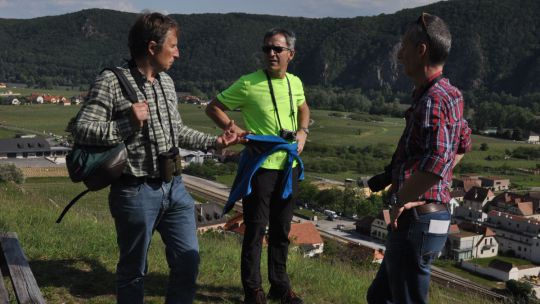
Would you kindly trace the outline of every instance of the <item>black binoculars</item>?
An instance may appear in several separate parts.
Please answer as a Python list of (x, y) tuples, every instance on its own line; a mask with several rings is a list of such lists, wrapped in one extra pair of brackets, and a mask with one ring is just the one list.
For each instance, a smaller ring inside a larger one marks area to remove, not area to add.
[(177, 176), (181, 174), (181, 158), (178, 147), (173, 147), (167, 152), (159, 153), (158, 158), (158, 162), (160, 177), (163, 181), (168, 183), (172, 180), (173, 176)]
[(289, 130), (285, 129), (281, 129), (279, 135), (282, 139), (284, 139), (288, 141), (295, 141), (296, 139), (296, 132), (294, 131)]

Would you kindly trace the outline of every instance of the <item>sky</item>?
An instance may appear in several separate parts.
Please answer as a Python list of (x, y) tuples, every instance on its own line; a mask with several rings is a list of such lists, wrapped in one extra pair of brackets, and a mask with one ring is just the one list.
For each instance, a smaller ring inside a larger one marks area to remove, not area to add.
[(299, 16), (312, 18), (335, 17), (340, 18), (345, 17), (368, 16), (377, 15), (382, 13), (390, 14), (402, 9), (422, 6), (438, 1), (430, 0), (270, 0), (197, 0), (193, 1), (177, 0), (0, 0), (0, 18), (26, 19), (44, 16), (59, 15), (89, 8), (101, 8), (138, 13), (145, 9), (170, 14), (215, 13), (242, 12), (247, 13), (289, 16)]

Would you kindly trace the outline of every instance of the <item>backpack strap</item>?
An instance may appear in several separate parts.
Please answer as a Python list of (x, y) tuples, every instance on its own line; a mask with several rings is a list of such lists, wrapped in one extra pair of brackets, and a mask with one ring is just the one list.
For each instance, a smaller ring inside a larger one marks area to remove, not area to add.
[[(107, 70), (108, 70), (114, 73), (118, 80), (122, 91), (127, 98), (133, 103), (138, 102), (138, 97), (134, 88), (123, 72), (119, 69), (115, 67), (109, 67), (103, 69), (100, 74)], [(78, 200), (92, 190), (87, 189), (80, 193), (68, 203), (57, 220), (56, 219), (56, 223), (60, 223), (65, 215), (69, 210)]]
[(110, 67), (103, 69), (100, 73), (100, 74), (104, 71), (108, 70), (114, 73), (116, 76), (119, 82), (122, 91), (125, 95), (132, 103), (136, 103), (138, 101), (138, 97), (134, 88), (130, 82), (122, 71), (115, 67)]
[(87, 189), (80, 193), (66, 205), (58, 219), (57, 218), (56, 223), (60, 223), (65, 215), (74, 204), (81, 198), (91, 190), (89, 189)]

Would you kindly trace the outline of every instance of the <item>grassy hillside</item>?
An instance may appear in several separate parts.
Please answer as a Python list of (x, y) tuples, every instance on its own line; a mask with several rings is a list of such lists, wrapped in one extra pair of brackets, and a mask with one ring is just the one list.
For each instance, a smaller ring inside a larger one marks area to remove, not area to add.
[[(65, 178), (35, 178), (20, 186), (9, 184), (0, 184), (0, 231), (13, 231), (17, 232), (40, 287), (48, 303), (114, 303), (114, 272), (117, 255), (114, 229), (106, 201), (107, 190), (89, 194), (78, 203), (59, 226), (54, 222), (64, 204), (83, 188), (79, 185), (74, 185)], [(365, 293), (375, 273), (376, 266), (363, 263), (348, 264), (333, 260), (332, 264), (325, 259), (306, 259), (293, 252), (290, 256), (289, 271), (296, 290), (304, 296), (306, 303), (332, 303), (349, 304), (364, 303)], [(239, 263), (240, 243), (236, 236), (210, 233), (200, 236), (201, 257), (202, 261), (196, 303), (239, 303), (242, 297)], [(167, 276), (167, 267), (162, 243), (156, 234), (149, 255), (150, 268), (146, 283), (147, 303), (163, 303)], [(432, 303), (459, 303), (486, 304), (492, 302), (432, 284), (430, 295)], [(267, 277), (264, 270), (262, 276)]]

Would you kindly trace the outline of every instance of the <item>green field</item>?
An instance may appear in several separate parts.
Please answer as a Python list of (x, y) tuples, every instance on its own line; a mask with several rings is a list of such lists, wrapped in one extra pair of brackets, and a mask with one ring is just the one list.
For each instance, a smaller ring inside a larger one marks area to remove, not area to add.
[[(105, 190), (88, 194), (71, 210), (61, 224), (53, 223), (64, 205), (81, 190), (83, 186), (71, 184), (67, 178), (30, 178), (24, 185), (0, 184), (0, 231), (13, 231), (17, 233), (38, 283), (48, 303), (114, 303), (114, 271), (118, 253), (116, 246), (113, 222), (109, 214)], [(350, 264), (336, 260), (304, 258), (293, 250), (289, 256), (288, 268), (295, 290), (304, 297), (305, 302), (313, 304), (325, 303), (355, 304), (365, 303), (366, 291), (374, 276), (377, 266), (366, 263)], [(196, 303), (239, 303), (242, 298), (239, 261), (241, 241), (234, 235), (208, 233), (199, 236), (200, 241), (201, 263)], [(146, 291), (146, 303), (163, 303), (168, 271), (163, 246), (160, 237), (156, 235), (149, 252), (149, 272), (145, 283)], [(430, 294), (431, 303), (456, 303), (487, 304), (492, 302), (432, 283)], [(263, 254), (262, 277), (266, 277), (265, 256)], [(265, 281), (264, 287), (267, 291), (269, 287)]]
[[(364, 122), (328, 115), (336, 111), (311, 110), (313, 123), (310, 127), (311, 132), (307, 143), (319, 143), (334, 146), (353, 146), (362, 147), (367, 145), (386, 144), (395, 147), (404, 126), (404, 120), (399, 118), (391, 118), (385, 117), (383, 122)], [(26, 105), (22, 106), (0, 106), (0, 123), (5, 126), (28, 129), (40, 134), (52, 133), (65, 136), (64, 130), (70, 118), (76, 114), (80, 106), (73, 106), (65, 107), (57, 105)], [(505, 150), (512, 150), (520, 146), (531, 147), (531, 145), (521, 142), (499, 139), (483, 136), (473, 135), (473, 151), (467, 154), (463, 162), (495, 168), (506, 166), (510, 168), (535, 168), (540, 161), (516, 159), (504, 159)], [(193, 105), (181, 104), (179, 108), (183, 119), (186, 124), (196, 129), (218, 135), (220, 131), (204, 113), (204, 109), (199, 106)], [(509, 172), (505, 174), (499, 173), (495, 174), (513, 178), (521, 186), (529, 186), (540, 185), (540, 177)], [(355, 178), (362, 175), (369, 175), (369, 173), (363, 174), (353, 171), (321, 174), (316, 173), (316, 175), (334, 179)], [(21, 131), (4, 128), (0, 125), (0, 138), (8, 138)], [(239, 125), (243, 124), (242, 119), (239, 112), (229, 112)], [(487, 151), (479, 151), (480, 143), (485, 143), (489, 146)], [(489, 156), (498, 160), (485, 160)], [(480, 174), (493, 175), (488, 172), (479, 172)]]

